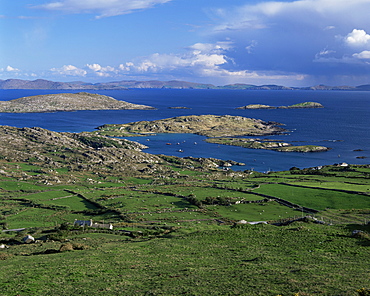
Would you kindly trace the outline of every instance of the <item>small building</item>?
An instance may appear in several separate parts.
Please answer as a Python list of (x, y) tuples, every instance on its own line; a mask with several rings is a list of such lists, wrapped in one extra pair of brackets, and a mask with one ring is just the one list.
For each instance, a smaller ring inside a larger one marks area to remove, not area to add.
[(23, 244), (24, 243), (28, 243), (27, 244), (31, 243), (35, 241), (35, 238), (30, 235), (28, 235), (22, 239)]
[(109, 223), (109, 224), (94, 223), (90, 226), (93, 228), (99, 228), (108, 229), (112, 230), (113, 229), (113, 225)]
[(113, 229), (113, 225), (109, 223), (110, 224), (98, 223), (93, 223), (92, 219), (88, 220), (79, 220), (75, 219), (74, 224), (75, 225), (82, 227), (86, 227), (99, 228), (109, 229), (111, 230)]
[(88, 220), (79, 220), (75, 219), (74, 224), (75, 226), (79, 226), (83, 227), (86, 226), (91, 227), (93, 223), (92, 219)]

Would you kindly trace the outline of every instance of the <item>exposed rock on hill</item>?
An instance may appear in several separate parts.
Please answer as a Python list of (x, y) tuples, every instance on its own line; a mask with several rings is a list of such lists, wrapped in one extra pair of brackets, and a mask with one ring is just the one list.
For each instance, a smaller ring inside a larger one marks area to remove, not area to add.
[(0, 101), (0, 112), (15, 113), (46, 112), (65, 111), (88, 110), (110, 110), (133, 109), (155, 109), (152, 107), (143, 105), (139, 105), (117, 100), (111, 97), (97, 94), (93, 94), (84, 92), (78, 93), (66, 93), (56, 94), (40, 95), (21, 98), (9, 101)]
[[(17, 178), (19, 180), (26, 180), (31, 179), (48, 185), (65, 182), (66, 183), (77, 182), (79, 173), (84, 171), (111, 178), (115, 176), (119, 178), (123, 176), (156, 176), (161, 178), (178, 176), (177, 172), (172, 170), (170, 164), (182, 167), (203, 170), (215, 169), (219, 166), (223, 166), (227, 163), (236, 164), (231, 161), (225, 161), (213, 159), (194, 158), (188, 159), (169, 156), (148, 154), (140, 151), (148, 147), (141, 144), (123, 139), (111, 138), (91, 133), (60, 133), (38, 128), (18, 128), (6, 126), (0, 126), (0, 174)], [(11, 168), (14, 163), (26, 163), (29, 168), (29, 173)]]
[(135, 133), (192, 133), (212, 137), (237, 136), (248, 135), (268, 135), (281, 133), (286, 130), (276, 125), (280, 124), (273, 122), (265, 122), (261, 120), (237, 116), (232, 116), (226, 115), (222, 116), (210, 115), (193, 116), (183, 116), (159, 120), (153, 121), (144, 121), (122, 124), (104, 125), (98, 128), (102, 134), (119, 136), (120, 134)]

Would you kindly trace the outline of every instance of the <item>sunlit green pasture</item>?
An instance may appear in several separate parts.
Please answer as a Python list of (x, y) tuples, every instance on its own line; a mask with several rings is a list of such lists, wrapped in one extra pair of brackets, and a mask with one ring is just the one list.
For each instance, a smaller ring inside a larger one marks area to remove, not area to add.
[(62, 224), (63, 223), (69, 223), (73, 224), (75, 219), (80, 220), (87, 220), (92, 219), (95, 221), (104, 220), (108, 220), (115, 221), (117, 217), (114, 217), (109, 213), (101, 215), (89, 215), (80, 213), (78, 214), (71, 213), (70, 211), (57, 211), (49, 209), (39, 208), (19, 208), (19, 212), (11, 215), (6, 218), (6, 220), (9, 229), (21, 228), (36, 227), (50, 227)]
[(98, 208), (95, 205), (90, 202), (83, 199), (77, 196), (71, 195), (54, 200), (47, 200), (43, 201), (43, 204), (49, 205), (47, 204), (54, 205), (65, 206), (69, 208), (70, 210), (74, 211), (95, 210)]
[(328, 182), (310, 182), (307, 181), (303, 182), (297, 182), (291, 183), (295, 185), (299, 185), (311, 187), (315, 187), (340, 190), (354, 191), (366, 193), (370, 193), (370, 184), (356, 184), (345, 182), (334, 181)]
[(190, 221), (199, 222), (218, 219), (213, 212), (190, 211), (181, 211), (183, 212), (175, 211), (162, 211), (160, 212), (146, 212), (140, 213), (135, 216), (135, 220), (150, 221), (160, 221), (179, 222), (183, 222)]
[(68, 192), (63, 190), (49, 190), (47, 191), (29, 194), (24, 195), (19, 197), (34, 201), (46, 201), (51, 200), (68, 197), (72, 194)]
[(327, 208), (337, 209), (366, 208), (370, 208), (370, 196), (361, 195), (335, 191), (315, 189), (295, 187), (281, 184), (262, 184), (260, 188), (253, 190), (256, 192), (281, 198), (301, 206), (310, 207), (319, 210), (323, 210)]
[(160, 188), (164, 192), (175, 192), (181, 195), (186, 196), (190, 195), (201, 201), (209, 197), (228, 197), (238, 199), (250, 200), (251, 201), (261, 199), (261, 198), (255, 195), (243, 192), (225, 189), (209, 187), (184, 186), (164, 186)]
[(48, 242), (43, 244), (21, 245), (5, 250), (9, 257), (2, 261), (0, 272), (1, 295), (261, 295), (265, 296), (288, 295), (333, 295), (340, 296), (357, 295), (356, 290), (370, 286), (370, 279), (367, 275), (370, 262), (370, 249), (360, 240), (349, 236), (350, 228), (299, 223), (295, 223), (287, 227), (279, 227), (268, 225), (258, 225), (241, 228), (233, 228), (186, 233), (151, 240), (129, 239), (124, 236), (89, 233), (70, 236), (70, 243), (86, 246), (84, 250), (78, 250), (51, 254), (43, 253), (47, 250), (59, 250), (63, 242)]
[(20, 181), (16, 181), (11, 179), (6, 180), (2, 179), (0, 182), (0, 188), (7, 191), (33, 191), (43, 191), (49, 187), (42, 185), (34, 184), (31, 182)]
[(220, 216), (233, 220), (245, 220), (249, 222), (260, 221), (274, 221), (282, 219), (291, 218), (302, 215), (303, 214), (299, 211), (283, 206), (275, 202), (269, 202), (267, 203), (259, 204), (255, 203), (245, 204), (240, 204), (228, 206), (210, 206), (206, 207), (215, 210)]

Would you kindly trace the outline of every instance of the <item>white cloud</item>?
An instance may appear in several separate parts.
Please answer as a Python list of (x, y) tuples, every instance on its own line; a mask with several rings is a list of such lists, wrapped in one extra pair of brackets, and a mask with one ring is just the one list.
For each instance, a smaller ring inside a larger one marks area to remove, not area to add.
[(144, 77), (147, 79), (158, 79), (162, 80), (173, 79), (193, 81), (203, 81), (211, 83), (227, 84), (236, 82), (262, 84), (265, 82), (272, 83), (282, 83), (301, 80), (304, 76), (293, 73), (276, 73), (272, 71), (251, 71), (243, 69), (234, 69), (234, 61), (227, 55), (234, 50), (234, 45), (230, 42), (217, 42), (215, 43), (197, 43), (186, 48), (184, 52), (180, 54), (162, 54), (156, 53), (149, 56), (130, 61), (124, 62), (117, 66), (101, 65), (97, 63), (88, 64), (81, 68), (71, 65), (66, 65), (60, 68), (53, 68), (50, 70), (53, 76), (74, 77), (81, 77), (94, 80), (101, 78), (108, 79), (136, 79), (140, 80)]
[(156, 73), (166, 71), (172, 71), (185, 70), (195, 72), (200, 72), (204, 69), (216, 69), (221, 65), (228, 64), (228, 59), (225, 52), (233, 47), (229, 42), (214, 43), (216, 44), (206, 43), (198, 43), (188, 47), (186, 52), (183, 54), (162, 54), (156, 53), (135, 62), (131, 62), (119, 65), (119, 69), (123, 71), (138, 72), (152, 72)]
[(245, 48), (249, 54), (253, 52), (253, 50), (258, 44), (259, 43), (255, 40), (253, 40), (249, 43), (251, 44), (245, 47)]
[(361, 51), (363, 52), (353, 54), (353, 57), (360, 59), (370, 59), (370, 51), (366, 50), (365, 51)]
[(363, 46), (370, 45), (370, 35), (366, 33), (366, 31), (365, 30), (353, 29), (354, 30), (345, 37), (345, 41), (348, 45), (353, 46)]
[(34, 6), (34, 8), (49, 10), (61, 11), (69, 13), (94, 13), (98, 14), (97, 18), (109, 17), (131, 13), (136, 10), (147, 9), (159, 4), (164, 4), (173, 0), (63, 0), (55, 2), (51, 2), (41, 5)]
[(7, 72), (19, 72), (20, 70), (16, 68), (12, 67), (8, 65), (5, 69), (1, 69), (2, 71)]
[(113, 67), (109, 66), (104, 67), (98, 64), (87, 64), (85, 68), (88, 72), (92, 72), (91, 71), (97, 75), (97, 76), (104, 77), (110, 77), (115, 76), (113, 75), (119, 72)]
[(54, 68), (50, 69), (53, 75), (70, 76), (78, 76), (82, 77), (86, 76), (87, 72), (87, 71), (84, 70), (76, 67), (72, 65), (65, 65), (60, 68)]
[(230, 65), (234, 64), (232, 60), (227, 56), (228, 52), (233, 50), (233, 46), (231, 42), (221, 42), (217, 43), (198, 43), (188, 47), (184, 54), (154, 54), (136, 62), (129, 62), (119, 65), (118, 69), (124, 74), (154, 74), (165, 76), (185, 77), (185, 79), (190, 77), (203, 80), (216, 81), (222, 84), (226, 83), (245, 82), (261, 83), (265, 81), (272, 83), (280, 81), (293, 81), (302, 80), (304, 76), (295, 74), (279, 74), (263, 72), (243, 70), (230, 70)]

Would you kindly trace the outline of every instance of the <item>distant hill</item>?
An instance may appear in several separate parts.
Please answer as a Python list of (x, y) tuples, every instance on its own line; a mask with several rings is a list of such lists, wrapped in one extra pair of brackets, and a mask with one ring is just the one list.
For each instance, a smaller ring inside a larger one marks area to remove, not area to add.
[(33, 80), (34, 81), (15, 79), (9, 79), (7, 80), (0, 80), (0, 89), (33, 89), (68, 90), (68, 89), (75, 90), (100, 90), (104, 89), (111, 90), (117, 89), (122, 90), (129, 88), (160, 88), (183, 89), (192, 89), (194, 88), (199, 89), (216, 88), (213, 84), (204, 84), (181, 81), (136, 81), (132, 80), (128, 81), (121, 81), (102, 83), (95, 83), (95, 84), (78, 81), (72, 82), (55, 82), (41, 79)]
[(258, 90), (291, 90), (295, 88), (276, 85), (263, 85), (259, 86), (247, 84), (229, 84), (231, 85), (227, 85), (219, 87), (219, 88), (230, 89), (239, 89)]
[(0, 89), (35, 89), (58, 90), (116, 90), (114, 89), (123, 90), (133, 88), (144, 88), (149, 89), (153, 88), (158, 89), (229, 89), (252, 90), (336, 90), (359, 91), (370, 91), (370, 84), (353, 87), (354, 86), (333, 86), (319, 85), (307, 87), (290, 87), (278, 85), (255, 85), (238, 83), (221, 86), (216, 86), (212, 84), (205, 84), (174, 80), (172, 81), (160, 81), (156, 80), (144, 81), (128, 80), (100, 83), (88, 83), (80, 81), (68, 82), (57, 82), (41, 79), (34, 80), (8, 79), (6, 80), (0, 80)]
[(0, 80), (0, 88), (3, 89), (48, 89), (52, 90), (53, 89), (57, 90), (59, 89), (63, 90), (70, 89), (89, 89), (89, 84), (85, 84), (82, 82), (74, 82), (68, 83), (60, 82), (56, 82), (40, 79), (32, 81), (16, 79), (10, 79), (6, 80)]

